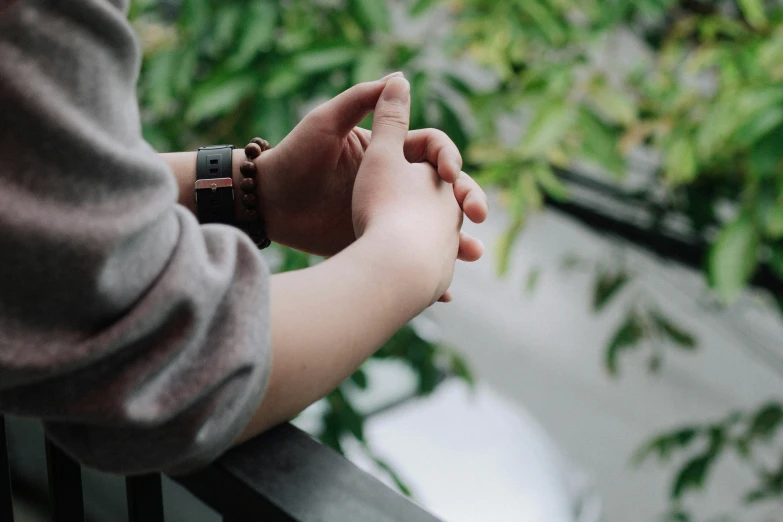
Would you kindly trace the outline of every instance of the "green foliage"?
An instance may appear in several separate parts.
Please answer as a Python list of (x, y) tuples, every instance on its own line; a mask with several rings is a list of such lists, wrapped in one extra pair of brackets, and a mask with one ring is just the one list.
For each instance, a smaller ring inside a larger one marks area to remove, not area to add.
[(616, 295), (629, 281), (629, 276), (622, 272), (616, 274), (605, 272), (599, 274), (596, 280), (596, 286), (594, 296), (593, 308), (596, 312), (600, 312)]
[[(770, 444), (783, 422), (783, 407), (776, 401), (763, 406), (753, 413), (735, 412), (720, 421), (702, 426), (680, 428), (655, 438), (639, 449), (634, 458), (637, 465), (650, 458), (668, 462), (681, 453), (687, 456), (680, 466), (672, 484), (671, 497), (674, 502), (679, 502), (689, 491), (697, 491), (703, 488), (715, 463), (729, 450), (751, 463), (757, 477), (757, 483), (744, 495), (745, 503), (750, 503), (778, 499), (783, 492), (783, 462), (771, 468), (755, 460), (752, 448), (757, 443)], [(686, 516), (686, 511), (676, 510)]]
[[(783, 4), (758, 0), (716, 2), (683, 0), (534, 0), (452, 0), (458, 24), (455, 47), (460, 55), (489, 67), (500, 79), (491, 104), (479, 96), (473, 100), (481, 131), (468, 146), (468, 160), (481, 171), (480, 180), (504, 190), (512, 224), (499, 253), (508, 256), (515, 237), (536, 205), (523, 204), (537, 196), (519, 193), (519, 181), (536, 163), (576, 170), (588, 165), (622, 181), (630, 155), (643, 148), (662, 158), (658, 169), (633, 197), (677, 216), (687, 232), (711, 245), (704, 261), (705, 277), (722, 301), (729, 304), (740, 296), (760, 267), (768, 267), (783, 280), (783, 60)], [(597, 266), (593, 308), (600, 313), (619, 300), (626, 305), (626, 314), (606, 343), (605, 362), (609, 374), (618, 374), (621, 354), (647, 350), (652, 371), (660, 367), (664, 346), (693, 352), (697, 339), (631, 281), (632, 274)], [(707, 483), (714, 462), (726, 447), (734, 447), (750, 466), (753, 445), (767, 443), (752, 427), (758, 419), (760, 433), (777, 430), (780, 402), (775, 402), (752, 414), (743, 414), (750, 435), (737, 439), (712, 429), (711, 425), (676, 430), (670, 438), (657, 439), (652, 451), (664, 457), (699, 439), (703, 445), (678, 471), (671, 490), (675, 502)], [(766, 471), (748, 500), (781, 500), (778, 469)], [(495, 122), (500, 114), (522, 114), (526, 123), (520, 136), (500, 135)], [(627, 45), (630, 64), (614, 59), (608, 48)], [(687, 513), (675, 506), (669, 520), (691, 520)], [(524, 191), (546, 191), (540, 182), (525, 186)], [(499, 267), (505, 272), (509, 260), (502, 259)], [(774, 296), (783, 312), (783, 296)]]
[(638, 347), (640, 342), (645, 337), (645, 331), (644, 324), (636, 313), (630, 313), (612, 338), (606, 351), (606, 366), (608, 371), (613, 375), (617, 374), (618, 370), (618, 357), (621, 351)]

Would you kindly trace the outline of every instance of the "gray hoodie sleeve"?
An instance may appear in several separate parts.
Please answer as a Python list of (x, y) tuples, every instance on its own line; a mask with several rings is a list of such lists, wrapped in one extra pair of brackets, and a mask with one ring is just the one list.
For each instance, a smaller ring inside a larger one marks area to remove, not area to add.
[(4, 9), (0, 0), (0, 412), (40, 418), (52, 440), (83, 463), (105, 471), (127, 474), (160, 470), (179, 474), (204, 465), (222, 453), (243, 428), (261, 400), (271, 366), (268, 290), (268, 270), (256, 248), (240, 231), (221, 225), (200, 226), (192, 214), (177, 204), (177, 187), (171, 171), (142, 138), (135, 88), (141, 55), (126, 17), (127, 0), (24, 0)]

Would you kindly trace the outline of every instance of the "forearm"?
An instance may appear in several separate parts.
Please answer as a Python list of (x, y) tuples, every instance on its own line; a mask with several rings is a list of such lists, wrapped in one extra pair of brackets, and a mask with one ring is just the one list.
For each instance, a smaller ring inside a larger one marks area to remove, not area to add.
[(324, 396), (352, 373), (397, 330), (431, 303), (430, 292), (420, 266), (388, 236), (368, 233), (347, 249), (325, 262), (308, 269), (273, 276), (271, 285), (273, 362), (270, 383), (260, 407), (237, 442), (242, 442), (280, 423), (292, 418), (313, 402)]
[[(160, 154), (160, 157), (171, 167), (179, 189), (179, 195), (178, 202), (196, 215), (195, 180), (196, 182), (196, 166), (197, 152), (177, 152)], [(239, 188), (239, 184), (242, 178), (239, 167), (245, 159), (244, 151), (240, 149), (233, 150), (233, 159), (232, 163), (233, 167), (232, 176), (234, 181), (235, 199), (235, 205), (238, 213), (241, 209), (241, 193)]]

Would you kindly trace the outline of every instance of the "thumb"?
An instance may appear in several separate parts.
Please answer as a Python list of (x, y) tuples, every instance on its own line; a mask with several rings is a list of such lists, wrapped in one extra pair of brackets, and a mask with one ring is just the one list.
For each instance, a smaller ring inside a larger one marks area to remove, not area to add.
[(401, 77), (392, 77), (387, 83), (375, 108), (373, 120), (371, 144), (383, 144), (384, 146), (397, 148), (402, 151), (409, 127), (410, 111), (410, 86), (407, 80)]

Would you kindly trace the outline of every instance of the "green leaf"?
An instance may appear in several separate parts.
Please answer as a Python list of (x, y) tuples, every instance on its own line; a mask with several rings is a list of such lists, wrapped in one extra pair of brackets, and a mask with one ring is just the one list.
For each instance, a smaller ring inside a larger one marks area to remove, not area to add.
[(214, 11), (212, 20), (213, 28), (212, 42), (209, 48), (210, 54), (215, 55), (220, 55), (230, 45), (238, 32), (238, 28), (243, 15), (243, 11), (239, 5), (234, 5), (228, 4), (221, 9)]
[(365, 442), (364, 431), (364, 417), (357, 412), (343, 393), (339, 387), (327, 396), (328, 401), (333, 411), (339, 420), (341, 426), (347, 428), (348, 432), (361, 442)]
[(758, 209), (763, 229), (765, 236), (771, 239), (776, 240), (783, 238), (783, 204), (774, 199), (763, 197), (758, 204)]
[(144, 76), (145, 98), (146, 105), (155, 113), (164, 113), (169, 110), (170, 106), (174, 100), (174, 95), (172, 87), (172, 76), (176, 73), (177, 53), (173, 51), (163, 50), (151, 56), (145, 60)]
[(281, 247), (283, 254), (283, 258), (279, 272), (285, 272), (303, 269), (310, 267), (310, 259), (309, 254), (286, 247)]
[(534, 179), (529, 172), (524, 172), (518, 176), (514, 185), (509, 194), (510, 200), (509, 212), (511, 216), (512, 223), (505, 233), (500, 237), (498, 244), (498, 272), (501, 276), (507, 274), (511, 256), (511, 251), (516, 242), (529, 214), (540, 205), (540, 196)]
[(583, 109), (579, 113), (578, 124), (581, 130), (582, 146), (582, 153), (586, 159), (594, 162), (611, 173), (619, 177), (625, 173), (626, 165), (619, 148), (620, 134), (611, 128), (590, 111)]
[(310, 75), (333, 71), (335, 69), (346, 66), (354, 62), (358, 54), (358, 49), (346, 46), (336, 47), (306, 51), (299, 54), (295, 57), (293, 65), (300, 74), (306, 75)]
[(671, 499), (676, 500), (681, 498), (683, 494), (690, 490), (701, 489), (708, 474), (711, 465), (715, 457), (714, 452), (709, 452), (689, 460), (682, 469), (678, 473), (671, 492)]
[(675, 185), (691, 182), (696, 176), (698, 168), (696, 153), (695, 148), (691, 140), (686, 135), (681, 135), (672, 142), (666, 151), (665, 166), (665, 174), (667, 181)]
[(541, 162), (537, 162), (530, 168), (538, 184), (546, 194), (556, 201), (564, 201), (570, 198), (570, 193), (568, 187), (557, 177), (549, 164)]
[[(778, 244), (772, 246), (770, 254), (769, 266), (777, 277), (783, 280), (783, 244)], [(777, 295), (776, 298), (783, 300), (783, 295)]]
[(571, 127), (574, 121), (574, 117), (571, 107), (563, 101), (551, 102), (540, 108), (531, 122), (523, 139), (523, 153), (531, 157), (544, 155), (551, 148), (559, 143)]
[(413, 4), (410, 9), (411, 16), (419, 16), (427, 11), (435, 4), (435, 0), (415, 0)]
[(626, 126), (632, 125), (637, 120), (637, 109), (635, 101), (631, 98), (627, 91), (618, 89), (612, 89), (605, 80), (601, 80), (593, 83), (590, 89), (590, 99), (593, 105), (598, 112), (612, 123), (620, 124)]
[(752, 456), (752, 450), (749, 442), (747, 438), (741, 437), (734, 440), (734, 445), (735, 449), (740, 457), (747, 460)]
[(356, 17), (363, 27), (367, 27), (372, 32), (378, 32), (385, 33), (389, 31), (390, 27), (389, 21), (390, 19), (390, 14), (385, 0), (350, 0), (350, 10)]
[(695, 428), (683, 428), (672, 433), (659, 436), (649, 442), (640, 448), (635, 454), (632, 460), (635, 465), (639, 465), (653, 454), (657, 454), (659, 460), (664, 461), (671, 457), (672, 453), (676, 450), (686, 448), (692, 442), (700, 432)]
[(772, 132), (783, 124), (783, 108), (776, 104), (766, 108), (753, 117), (742, 127), (737, 131), (736, 136), (738, 144), (746, 147), (752, 145)]
[(735, 221), (724, 227), (710, 251), (709, 256), (709, 275), (711, 285), (725, 302), (731, 302), (740, 295), (755, 272), (758, 264), (758, 251), (759, 235), (754, 223), (748, 215), (742, 214)]
[(449, 104), (444, 101), (440, 101), (439, 106), (441, 113), (441, 119), (440, 124), (441, 128), (449, 137), (454, 143), (460, 151), (465, 151), (469, 142), (469, 138), (464, 124), (457, 111), (452, 108)]
[(389, 464), (377, 457), (373, 457), (373, 461), (382, 469), (387, 473), (401, 493), (406, 496), (411, 497), (413, 496), (411, 489), (407, 485), (401, 478), (398, 474)]
[(692, 350), (696, 348), (696, 341), (692, 335), (657, 311), (652, 311), (651, 316), (659, 331), (669, 339), (675, 345), (687, 350)]
[(751, 422), (747, 435), (748, 439), (757, 438), (763, 440), (770, 440), (783, 421), (783, 406), (778, 403), (773, 403), (765, 406), (756, 413)]
[(459, 354), (453, 353), (450, 358), (451, 366), (451, 372), (457, 377), (463, 380), (472, 388), (475, 386), (475, 380), (471, 370), (466, 362)]
[[(410, 128), (416, 128), (424, 126), (427, 120), (426, 109), (428, 100), (428, 96), (430, 92), (430, 76), (424, 72), (420, 71), (414, 74), (410, 81), (411, 96), (410, 113)], [(443, 122), (438, 122), (441, 126)]]
[(755, 143), (753, 145), (750, 151), (748, 161), (748, 168), (751, 174), (757, 179), (772, 178), (783, 169), (783, 150), (781, 150), (780, 144), (783, 140), (783, 124), (774, 129)]
[(691, 522), (692, 519), (689, 513), (681, 510), (676, 510), (666, 515), (661, 522)]
[(353, 83), (356, 84), (380, 79), (387, 70), (387, 65), (385, 59), (385, 54), (380, 50), (372, 49), (361, 53), (355, 63), (353, 74)]
[(616, 375), (618, 371), (618, 357), (621, 352), (637, 347), (639, 342), (643, 339), (645, 334), (643, 326), (641, 322), (633, 312), (631, 312), (624, 323), (617, 330), (611, 340), (606, 350), (606, 365), (607, 369), (612, 376)]
[(748, 493), (744, 496), (744, 502), (748, 505), (780, 497), (780, 492), (773, 489), (765, 489), (761, 488), (752, 491)]
[(361, 368), (351, 375), (350, 379), (359, 389), (366, 390), (368, 386), (368, 382), (366, 374)]
[(195, 91), (185, 116), (185, 121), (191, 124), (224, 114), (237, 108), (242, 101), (247, 98), (257, 90), (256, 76), (252, 74), (243, 74), (212, 81), (203, 85)]
[(288, 134), (295, 123), (291, 115), (289, 105), (286, 99), (272, 99), (266, 98), (257, 104), (255, 114), (256, 127), (261, 134), (272, 144), (279, 143)]
[(768, 23), (767, 17), (765, 11), (764, 5), (762, 0), (737, 0), (740, 8), (745, 18), (751, 26), (757, 29), (763, 29)]
[(551, 11), (549, 3), (533, 1), (534, 2), (519, 2), (518, 6), (526, 12), (535, 22), (537, 27), (546, 37), (552, 45), (559, 46), (565, 43), (567, 39), (567, 31), (566, 27), (558, 18), (556, 14)]
[(240, 69), (245, 67), (260, 53), (268, 49), (274, 41), (274, 32), (277, 22), (278, 8), (275, 2), (264, 2), (254, 1), (248, 7), (244, 28), (239, 40), (236, 51), (228, 60), (229, 67), (233, 69)]
[(575, 252), (569, 252), (562, 258), (560, 265), (560, 269), (567, 272), (589, 269), (590, 267), (590, 262)]
[(281, 98), (289, 95), (297, 90), (306, 80), (305, 76), (296, 70), (289, 64), (280, 64), (274, 68), (264, 84), (263, 89), (264, 96), (269, 99), (272, 98)]
[(593, 309), (596, 313), (602, 311), (612, 298), (617, 295), (630, 280), (629, 276), (623, 272), (613, 273), (603, 272), (596, 278), (596, 284), (593, 296)]
[(532, 294), (537, 287), (538, 283), (540, 279), (541, 270), (539, 267), (535, 267), (528, 272), (525, 284), (525, 292), (528, 294)]

